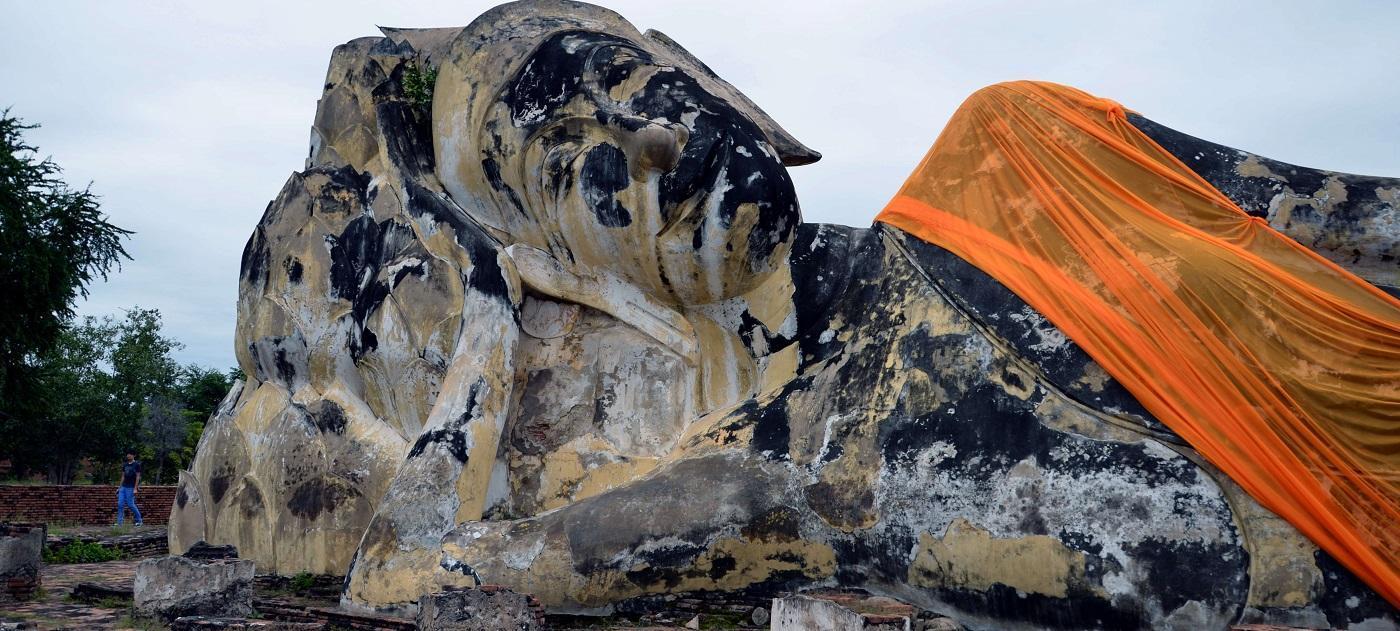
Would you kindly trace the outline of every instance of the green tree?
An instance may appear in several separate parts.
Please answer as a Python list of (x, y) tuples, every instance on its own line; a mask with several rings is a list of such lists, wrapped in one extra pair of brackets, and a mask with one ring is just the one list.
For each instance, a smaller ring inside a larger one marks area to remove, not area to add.
[[(124, 319), (116, 323), (117, 335), (109, 357), (113, 387), (112, 398), (118, 410), (112, 421), (123, 428), (127, 440), (118, 450), (135, 449), (152, 475), (152, 482), (161, 482), (166, 458), (183, 444), (187, 423), (183, 414), (184, 406), (181, 395), (182, 370), (172, 355), (184, 345), (164, 335), (159, 310), (134, 307), (126, 312)], [(115, 463), (121, 461), (119, 452), (114, 459), (94, 455), (99, 462)]]
[[(154, 466), (145, 467), (152, 480), (158, 483), (168, 481), (166, 466), (168, 461), (177, 460), (179, 451), (187, 439), (187, 431), (191, 420), (185, 415), (186, 409), (180, 401), (161, 395), (157, 395), (148, 401), (142, 423), (144, 434), (144, 446), (154, 454)], [(173, 476), (180, 463), (175, 462), (169, 473)]]
[(27, 419), (49, 415), (46, 405), (61, 405), (37, 390), (41, 355), (52, 352), (73, 315), (76, 300), (87, 295), (89, 284), (99, 277), (103, 279), (124, 258), (130, 258), (121, 243), (131, 232), (109, 223), (99, 210), (97, 198), (89, 188), (73, 189), (60, 179), (61, 169), (49, 158), (39, 159), (37, 147), (25, 143), (24, 132), (35, 127), (0, 110), (0, 294), (6, 297), (5, 308), (0, 310), (0, 457), (15, 456), (9, 447), (34, 428), (22, 427)]
[(79, 324), (62, 329), (56, 343), (37, 357), (31, 366), (35, 383), (30, 389), (34, 398), (24, 407), (25, 415), (17, 418), (8, 444), (12, 457), (22, 470), (41, 470), (51, 483), (65, 484), (72, 483), (82, 459), (91, 456), (113, 459), (127, 433), (119, 420), (121, 416), (117, 402), (112, 396), (115, 386), (112, 376), (104, 367), (117, 335), (117, 327), (112, 321), (87, 317)]
[(184, 443), (188, 424), (183, 414), (183, 371), (171, 356), (182, 344), (162, 334), (159, 311), (137, 307), (127, 311), (121, 319), (88, 317), (62, 330), (58, 343), (35, 359), (35, 393), (38, 403), (19, 419), (10, 450), (25, 468), (44, 471), (51, 483), (71, 484), (81, 462), (87, 460), (93, 465), (94, 477), (103, 482), (111, 478), (126, 449), (135, 449), (142, 458), (151, 461), (157, 480), (168, 455), (179, 451)]
[(154, 397), (177, 399), (180, 385), (181, 368), (171, 353), (183, 348), (183, 344), (162, 334), (161, 316), (158, 310), (133, 307), (117, 325), (117, 339), (109, 357), (117, 389), (114, 395), (125, 407), (128, 413), (139, 415)]
[(181, 399), (190, 418), (202, 422), (208, 419), (215, 411), (235, 381), (242, 381), (243, 375), (237, 367), (223, 372), (213, 369), (190, 364), (184, 368), (180, 386)]

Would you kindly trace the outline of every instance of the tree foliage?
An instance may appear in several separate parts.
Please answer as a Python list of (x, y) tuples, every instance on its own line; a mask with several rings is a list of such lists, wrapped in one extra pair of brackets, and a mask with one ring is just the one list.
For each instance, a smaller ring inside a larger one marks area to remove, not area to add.
[(87, 456), (109, 461), (116, 460), (123, 437), (130, 432), (121, 421), (118, 404), (111, 395), (114, 389), (113, 376), (103, 368), (118, 334), (116, 323), (87, 318), (80, 324), (61, 330), (57, 343), (41, 353), (30, 366), (32, 382), (27, 388), (30, 397), (14, 420), (6, 437), (9, 454), (18, 470), (42, 470), (52, 483), (70, 483), (77, 471), (80, 459)]
[(59, 340), (63, 327), (73, 318), (76, 299), (87, 296), (89, 283), (103, 277), (128, 256), (121, 242), (132, 233), (108, 222), (99, 210), (97, 198), (88, 188), (76, 190), (60, 180), (61, 170), (51, 159), (39, 159), (37, 148), (24, 142), (24, 132), (35, 127), (9, 115), (7, 110), (0, 112), (0, 212), (0, 296), (5, 296), (5, 308), (0, 310), (0, 425), (10, 423), (23, 407), (41, 402), (32, 391), (35, 382), (33, 364), (39, 354), (50, 351)]
[(181, 367), (172, 356), (182, 345), (163, 334), (159, 310), (135, 308), (127, 311), (121, 319), (88, 317), (62, 330), (57, 345), (36, 357), (34, 393), (40, 398), (3, 439), (5, 453), (21, 471), (43, 472), (52, 483), (71, 483), (86, 460), (96, 481), (107, 482), (115, 476), (126, 449), (134, 449), (146, 465), (146, 476), (153, 482), (174, 480), (175, 472), (189, 464), (205, 419), (212, 413), (232, 383), (233, 372), (223, 373), (194, 365)]
[(0, 110), (0, 295), (7, 297), (0, 313), (0, 459), (8, 459), (19, 474), (42, 472), (53, 483), (71, 483), (85, 464), (97, 482), (111, 482), (126, 449), (136, 449), (153, 481), (169, 480), (191, 461), (205, 420), (216, 408), (235, 378), (243, 378), (235, 369), (225, 373), (197, 366), (180, 366), (172, 355), (183, 345), (162, 333), (159, 311), (134, 307), (121, 317), (87, 318), (74, 322), (75, 301), (87, 296), (89, 285), (130, 258), (121, 242), (132, 233), (106, 221), (90, 189), (75, 190), (60, 180), (61, 169), (22, 139), (25, 131), (34, 128)]
[(152, 479), (159, 481), (165, 479), (165, 466), (171, 455), (176, 454), (185, 443), (187, 430), (190, 420), (184, 415), (185, 409), (183, 403), (176, 399), (163, 395), (157, 395), (148, 400), (142, 422), (142, 426), (145, 439), (144, 446), (154, 454), (154, 471), (148, 469), (147, 475), (153, 475)]

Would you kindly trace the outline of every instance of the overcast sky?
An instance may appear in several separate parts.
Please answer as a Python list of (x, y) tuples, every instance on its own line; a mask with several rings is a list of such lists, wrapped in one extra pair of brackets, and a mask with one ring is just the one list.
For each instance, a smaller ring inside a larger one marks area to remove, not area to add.
[[(1400, 3), (1246, 2), (816, 2), (619, 0), (608, 4), (639, 26), (664, 31), (749, 95), (798, 138), (825, 155), (821, 163), (793, 170), (806, 220), (866, 226), (915, 165), (963, 97), (982, 85), (1010, 79), (1041, 79), (1070, 84), (1111, 99), (1181, 131), (1292, 163), (1356, 173), (1400, 176)], [(104, 316), (135, 305), (160, 308), (170, 334), (187, 344), (179, 359), (215, 367), (231, 367), (239, 256), (263, 209), (306, 155), (309, 130), (332, 46), (357, 37), (378, 34), (375, 26), (463, 26), (493, 2), (261, 2), (133, 3), (48, 1), (6, 2), (0, 24), (0, 109), (44, 126), (29, 137), (60, 164), (73, 184), (92, 183), (113, 223), (137, 231), (127, 246), (133, 257), (110, 282), (95, 286), (81, 313)]]

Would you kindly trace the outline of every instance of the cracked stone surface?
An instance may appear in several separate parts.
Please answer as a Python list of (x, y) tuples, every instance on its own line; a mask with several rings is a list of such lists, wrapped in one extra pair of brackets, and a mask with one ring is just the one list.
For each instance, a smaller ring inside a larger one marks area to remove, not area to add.
[(187, 616), (246, 617), (253, 615), (253, 586), (254, 562), (246, 560), (196, 560), (176, 555), (142, 561), (137, 567), (133, 583), (134, 609), (141, 615), (158, 618), (168, 622)]

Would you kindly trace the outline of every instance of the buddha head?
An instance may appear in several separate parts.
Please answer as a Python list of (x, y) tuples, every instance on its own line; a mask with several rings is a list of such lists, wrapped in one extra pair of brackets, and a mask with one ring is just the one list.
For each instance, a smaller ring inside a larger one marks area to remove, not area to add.
[(644, 36), (618, 14), (597, 6), (559, 0), (539, 0), (502, 5), (482, 15), (461, 33), (441, 62), (432, 109), (437, 172), (445, 190), (466, 213), (507, 245), (522, 244), (543, 250), (565, 268), (581, 274), (608, 272), (663, 302), (678, 305), (705, 304), (742, 294), (758, 285), (783, 262), (801, 216), (787, 166), (810, 163), (820, 156), (797, 142), (748, 99), (663, 34), (649, 30)]

